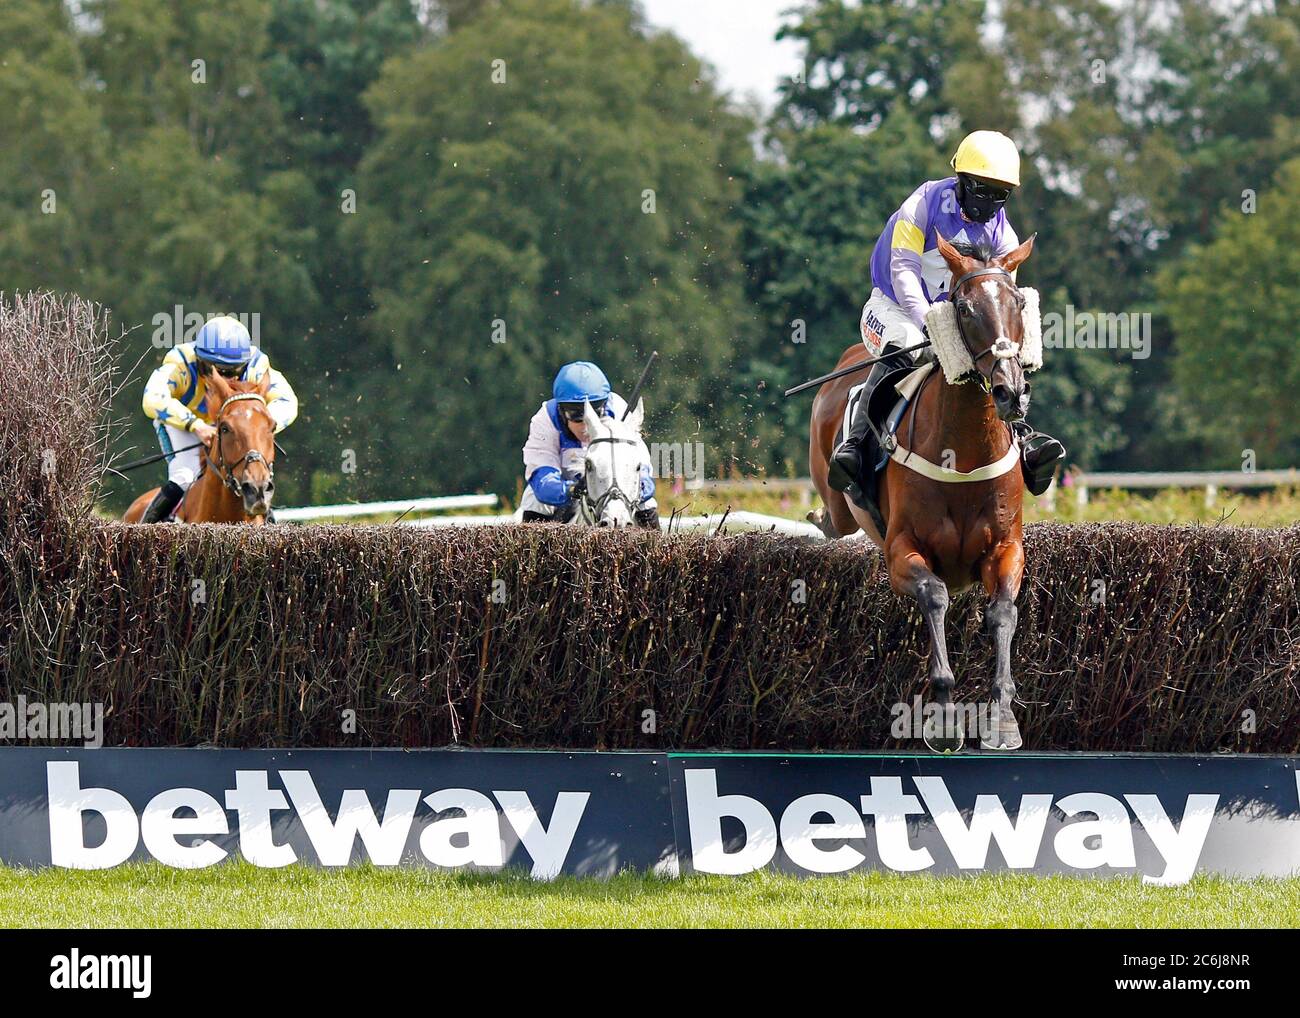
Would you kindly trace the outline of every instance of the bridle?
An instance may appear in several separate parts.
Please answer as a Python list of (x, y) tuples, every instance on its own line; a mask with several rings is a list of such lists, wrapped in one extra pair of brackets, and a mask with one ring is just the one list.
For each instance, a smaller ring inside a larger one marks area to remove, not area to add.
[(949, 297), (957, 311), (956, 318), (958, 333), (986, 391), (991, 390), (991, 371), (987, 376), (979, 367), (979, 361), (986, 356), (992, 355), (995, 361), (1010, 360), (1020, 360), (1020, 348), (1005, 336), (1001, 337), (985, 350), (977, 354), (973, 350), (963, 327), (963, 316), (957, 302), (957, 292), (967, 282), (979, 277), (994, 275), (1005, 278), (1015, 293), (1018, 300), (1024, 301), (1010, 271), (996, 267), (986, 267), (967, 272), (957, 279), (949, 291)]
[[(584, 485), (581, 489), (579, 508), (584, 520), (589, 523), (598, 523), (611, 500), (617, 499), (626, 506), (630, 514), (635, 514), (641, 503), (640, 497), (633, 498), (621, 490), (616, 478), (599, 498), (592, 500), (586, 489), (584, 475)], [(613, 445), (622, 444), (637, 446), (641, 443), (636, 439), (609, 435), (593, 438), (588, 444), (588, 450), (592, 446), (604, 443)]]
[(251, 449), (238, 459), (232, 462), (226, 461), (222, 444), (221, 422), (228, 407), (235, 402), (250, 400), (255, 400), (266, 408), (266, 399), (258, 393), (237, 393), (227, 398), (221, 405), (216, 416), (217, 432), (215, 443), (217, 449), (218, 459), (213, 461), (210, 448), (205, 448), (205, 458), (220, 478), (223, 486), (229, 490), (237, 497), (242, 497), (240, 482), (234, 472), (238, 467), (256, 462), (264, 463), (268, 473), (268, 480), (273, 479), (274, 471), (272, 462), (268, 460), (257, 449)]

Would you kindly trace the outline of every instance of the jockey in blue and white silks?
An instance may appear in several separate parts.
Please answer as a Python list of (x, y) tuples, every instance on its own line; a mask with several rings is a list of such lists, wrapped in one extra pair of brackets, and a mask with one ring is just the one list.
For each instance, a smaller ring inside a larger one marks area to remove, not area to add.
[[(523, 457), (526, 485), (521, 505), (524, 521), (566, 521), (574, 514), (576, 488), (582, 475), (588, 437), (583, 419), (583, 403), (590, 403), (597, 414), (616, 419), (622, 417), (627, 407), (625, 400), (613, 391), (604, 373), (593, 363), (580, 361), (564, 365), (554, 379), (551, 399), (542, 404), (530, 421), (528, 438), (523, 448)], [(658, 527), (654, 485), (650, 467), (647, 463), (641, 467), (639, 497), (643, 500), (635, 516), (638, 525)]]
[[(926, 341), (926, 314), (934, 302), (948, 299), (952, 272), (937, 248), (939, 236), (960, 249), (987, 251), (992, 259), (1010, 253), (1021, 243), (1004, 210), (1007, 200), (1020, 182), (1020, 157), (1013, 140), (997, 132), (976, 131), (964, 138), (950, 162), (956, 175), (921, 183), (889, 219), (874, 248), (870, 264), (873, 289), (861, 312), (860, 335), (871, 356), (891, 355), (888, 360), (874, 365), (865, 385), (867, 394), (888, 371), (931, 356), (929, 349), (905, 353), (897, 352)], [(1044, 491), (1065, 451), (1061, 443), (1019, 421), (1012, 424), (1021, 443), (1026, 484), (1037, 495)], [(870, 428), (864, 398), (859, 401), (849, 434), (832, 455), (827, 478), (832, 487), (846, 492), (855, 490), (862, 470), (861, 445)]]

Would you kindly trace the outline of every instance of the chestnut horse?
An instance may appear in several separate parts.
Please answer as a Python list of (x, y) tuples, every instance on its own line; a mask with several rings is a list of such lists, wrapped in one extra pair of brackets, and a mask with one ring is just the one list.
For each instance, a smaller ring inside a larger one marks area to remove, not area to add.
[[(890, 458), (879, 486), (879, 504), (887, 532), (879, 534), (869, 515), (827, 484), (827, 460), (834, 448), (854, 375), (821, 386), (811, 411), (810, 472), (825, 508), (809, 515), (830, 538), (846, 536), (861, 529), (883, 550), (893, 590), (918, 601), (932, 638), (928, 683), (944, 717), (941, 732), (926, 728), (926, 742), (933, 750), (960, 751), (966, 738), (951, 699), (955, 678), (948, 659), (944, 622), (951, 595), (981, 581), (990, 600), (984, 618), (996, 646), (991, 730), (982, 735), (984, 749), (1016, 749), (1023, 743), (1012, 708), (1016, 690), (1011, 674), (1010, 648), (1017, 621), (1016, 601), (1024, 573), (1022, 526), (1023, 479), (1019, 465), (989, 479), (931, 476)], [(913, 398), (897, 428), (898, 446), (957, 473), (1009, 461), (1014, 440), (1007, 422), (1019, 414), (1028, 391), (1020, 358), (1023, 299), (1011, 275), (1033, 250), (1033, 236), (1007, 255), (985, 262), (964, 255), (940, 237), (937, 247), (954, 275), (951, 297), (955, 304), (960, 338), (978, 372), (975, 380), (953, 385), (936, 366)], [(842, 354), (838, 367), (846, 367), (870, 356), (861, 342)]]
[[(273, 493), (274, 437), (275, 425), (267, 409), (266, 396), (270, 381), (269, 374), (257, 383), (226, 379), (214, 370), (205, 377), (207, 400), (216, 401), (219, 406), (215, 421), (216, 435), (203, 451), (203, 469), (184, 497), (175, 514), (177, 521), (265, 524)], [(124, 523), (139, 523), (158, 488), (154, 488), (137, 498), (124, 516)]]

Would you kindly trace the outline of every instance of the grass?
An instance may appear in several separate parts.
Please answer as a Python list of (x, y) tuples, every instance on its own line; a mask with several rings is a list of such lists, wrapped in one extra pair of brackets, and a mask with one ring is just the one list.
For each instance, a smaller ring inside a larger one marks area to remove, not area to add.
[(543, 884), (518, 873), (475, 875), (416, 869), (355, 868), (331, 871), (297, 865), (270, 871), (236, 861), (200, 871), (174, 870), (155, 863), (125, 865), (109, 871), (28, 870), (0, 868), (0, 927), (106, 927), (257, 928), (288, 927), (592, 927), (600, 928), (755, 927), (798, 928), (847, 927), (1146, 927), (1153, 928), (1300, 927), (1300, 879), (1236, 880), (1203, 876), (1179, 888), (1146, 887), (1136, 878), (1090, 879), (1012, 875), (940, 877), (875, 872), (807, 880), (761, 872), (743, 877), (689, 877), (677, 880), (627, 872), (610, 880), (566, 878)]

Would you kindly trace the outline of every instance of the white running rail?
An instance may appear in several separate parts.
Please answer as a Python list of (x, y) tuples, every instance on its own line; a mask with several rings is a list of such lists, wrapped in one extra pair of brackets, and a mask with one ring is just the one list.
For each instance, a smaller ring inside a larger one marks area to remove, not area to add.
[[(383, 514), (493, 507), (500, 501), (495, 494), (446, 496), (417, 499), (401, 499), (378, 502), (313, 506), (275, 509), (276, 522), (302, 522), (325, 519), (338, 519)], [(728, 531), (745, 530), (770, 531), (790, 536), (823, 539), (823, 533), (814, 524), (747, 511), (732, 511), (725, 514), (719, 513), (661, 518), (661, 529), (675, 533), (701, 530), (712, 531), (723, 525)], [(516, 523), (522, 521), (519, 510), (512, 514), (441, 515), (415, 519), (400, 519), (397, 525), (417, 528), (476, 527)]]
[[(660, 522), (661, 529), (675, 533), (702, 530), (715, 530), (722, 524), (728, 531), (745, 530), (772, 531), (786, 535), (822, 539), (824, 535), (814, 524), (746, 511), (734, 511), (724, 515), (720, 513), (690, 516), (680, 515), (671, 520), (662, 516)], [(421, 528), (460, 526), (472, 527), (520, 522), (522, 516), (517, 512), (511, 515), (441, 516), (411, 521), (401, 521), (403, 525)]]
[(284, 508), (275, 509), (276, 522), (299, 522), (322, 519), (344, 518), (391, 513), (437, 511), (489, 507), (496, 506), (499, 500), (496, 494), (473, 494), (410, 499), (399, 499), (375, 502)]

